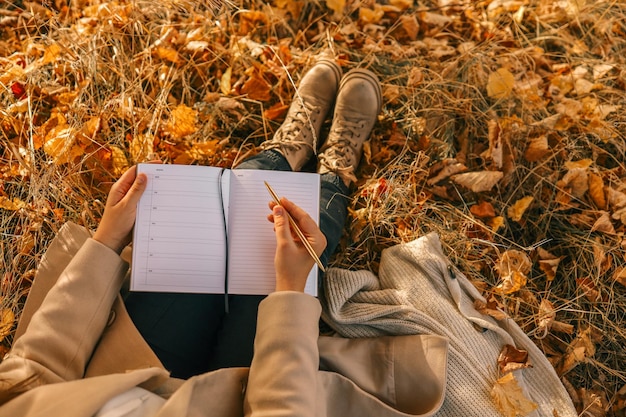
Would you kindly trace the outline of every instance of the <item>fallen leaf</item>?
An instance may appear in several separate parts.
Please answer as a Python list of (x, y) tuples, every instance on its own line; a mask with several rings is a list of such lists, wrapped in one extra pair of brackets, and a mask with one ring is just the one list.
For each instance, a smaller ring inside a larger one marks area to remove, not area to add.
[(0, 311), (0, 342), (4, 340), (8, 336), (10, 335), (14, 325), (15, 319), (15, 314), (11, 309), (5, 308)]
[(507, 344), (502, 348), (497, 361), (501, 376), (516, 370), (532, 367), (529, 356), (528, 351), (521, 349), (517, 349), (514, 345)]
[(164, 128), (165, 133), (169, 134), (173, 139), (179, 139), (197, 132), (197, 111), (183, 104), (180, 104), (171, 112), (169, 120)]
[(241, 93), (247, 95), (249, 99), (253, 100), (264, 101), (268, 101), (270, 98), (270, 94), (271, 86), (261, 77), (257, 75), (253, 75), (244, 83), (241, 89)]
[(525, 151), (524, 155), (525, 159), (529, 162), (535, 162), (541, 160), (551, 152), (548, 144), (548, 140), (546, 135), (541, 135), (541, 136), (531, 139)]
[(365, 7), (359, 7), (359, 21), (365, 24), (378, 24), (384, 16), (384, 11), (379, 4), (375, 3), (374, 5), (374, 9), (370, 9)]
[(507, 213), (508, 217), (513, 221), (520, 222), (524, 214), (528, 208), (534, 200), (534, 197), (530, 196), (526, 196), (516, 201), (513, 205), (508, 208)]
[(226, 70), (222, 75), (220, 79), (220, 90), (222, 94), (227, 95), (231, 92), (232, 86), (231, 82), (232, 72), (232, 67), (230, 67), (226, 69)]
[(604, 189), (604, 184), (603, 180), (601, 176), (595, 173), (589, 173), (588, 180), (588, 185), (589, 195), (594, 203), (599, 209), (604, 210), (607, 208), (607, 202)]
[(26, 207), (26, 203), (17, 198), (15, 198), (11, 199), (5, 196), (0, 196), (0, 209), (3, 209), (11, 211), (16, 211)]
[(459, 162), (455, 159), (447, 159), (436, 164), (431, 167), (431, 173), (437, 173), (437, 175), (428, 179), (427, 184), (431, 186), (455, 174), (466, 171), (467, 167), (463, 164)]
[(626, 287), (626, 268), (624, 267), (618, 267), (613, 274), (612, 279), (623, 286)]
[(491, 394), (493, 400), (497, 408), (507, 417), (525, 416), (537, 409), (537, 404), (526, 398), (513, 373), (509, 373), (498, 379), (492, 389)]
[(526, 285), (527, 281), (527, 274), (530, 272), (532, 264), (528, 256), (523, 252), (516, 250), (506, 250), (501, 256), (495, 267), (499, 274), (501, 281), (495, 288), (494, 286), (495, 291), (501, 294), (510, 294), (518, 291)]
[(482, 201), (478, 204), (475, 204), (470, 207), (470, 212), (474, 215), (481, 218), (490, 218), (495, 217), (495, 210), (492, 205), (492, 204), (486, 201)]
[(546, 274), (546, 278), (548, 282), (553, 281), (556, 275), (557, 268), (562, 258), (563, 257), (557, 257), (546, 250), (540, 247), (536, 249), (539, 257), (539, 266), (542, 271)]
[(326, 6), (337, 14), (341, 14), (343, 12), (345, 5), (345, 0), (326, 0)]
[(495, 72), (491, 73), (488, 78), (487, 91), (488, 96), (497, 99), (501, 99), (505, 98), (509, 96), (513, 90), (515, 79), (513, 75), (510, 71), (505, 68), (500, 68)]
[(160, 46), (155, 48), (155, 55), (159, 58), (163, 60), (168, 61), (175, 64), (179, 64), (180, 60), (178, 53), (175, 49)]
[(503, 178), (503, 173), (499, 171), (478, 171), (460, 174), (452, 176), (452, 180), (456, 183), (469, 189), (474, 192), (482, 192), (489, 191)]
[(488, 221), (488, 225), (490, 226), (492, 231), (495, 233), (502, 227), (504, 226), (504, 217), (500, 216), (496, 216)]
[(538, 317), (538, 328), (537, 330), (539, 334), (547, 332), (556, 318), (556, 312), (553, 304), (549, 300), (544, 298), (540, 304), (537, 319)]
[(587, 191), (589, 187), (588, 171), (587, 168), (577, 168), (572, 168), (565, 174), (561, 180), (557, 181), (556, 185), (559, 189), (559, 190), (577, 199), (581, 199)]
[(415, 16), (411, 15), (412, 16), (401, 15), (400, 20), (401, 26), (407, 34), (408, 38), (414, 41), (416, 40), (418, 35), (420, 26)]
[(591, 232), (597, 231), (602, 232), (608, 234), (615, 235), (616, 232), (611, 220), (608, 212), (602, 212), (601, 216), (594, 223), (591, 228)]
[(120, 176), (127, 170), (129, 166), (128, 161), (125, 154), (123, 150), (117, 146), (109, 146), (112, 153), (112, 160), (113, 172), (116, 177)]
[(474, 307), (479, 313), (487, 315), (492, 317), (498, 320), (504, 320), (510, 318), (504, 311), (504, 306), (495, 298), (493, 294), (489, 294), (485, 302), (478, 299), (474, 301)]

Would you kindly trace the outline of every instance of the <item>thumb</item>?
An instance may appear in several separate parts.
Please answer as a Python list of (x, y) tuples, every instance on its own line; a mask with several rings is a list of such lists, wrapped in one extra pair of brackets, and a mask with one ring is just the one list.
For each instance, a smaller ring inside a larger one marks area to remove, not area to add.
[(277, 243), (284, 243), (290, 241), (291, 233), (289, 223), (287, 216), (283, 207), (279, 205), (273, 206), (274, 225)]
[(127, 200), (128, 204), (136, 205), (146, 188), (147, 178), (146, 174), (140, 173), (135, 179), (130, 189), (125, 197)]

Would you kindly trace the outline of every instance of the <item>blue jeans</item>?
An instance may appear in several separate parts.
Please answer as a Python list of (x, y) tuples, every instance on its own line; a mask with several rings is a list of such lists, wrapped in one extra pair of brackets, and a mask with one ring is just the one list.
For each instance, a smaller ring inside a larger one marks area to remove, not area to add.
[[(167, 369), (176, 377), (187, 378), (211, 370), (229, 367), (249, 366), (252, 359), (258, 305), (264, 296), (229, 295), (229, 313), (225, 313), (225, 302), (223, 294), (192, 294), (132, 292), (125, 299), (126, 308), (136, 327)], [(349, 190), (337, 175), (328, 173), (321, 176), (320, 210), (320, 228), (327, 238), (327, 247), (320, 258), (326, 266), (338, 244), (346, 221)], [(267, 150), (242, 162), (236, 169), (258, 169), (290, 171), (290, 167), (286, 159), (277, 151)], [(323, 277), (321, 271), (319, 281), (323, 286)]]

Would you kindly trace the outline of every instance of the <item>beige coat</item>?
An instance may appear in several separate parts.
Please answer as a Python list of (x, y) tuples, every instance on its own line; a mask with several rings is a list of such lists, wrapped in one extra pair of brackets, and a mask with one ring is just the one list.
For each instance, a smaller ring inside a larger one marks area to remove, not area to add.
[[(112, 398), (139, 385), (167, 399), (156, 416), (277, 416), (378, 416), (433, 415), (442, 404), (446, 384), (447, 340), (437, 336), (411, 336), (350, 339), (318, 337), (319, 303), (315, 298), (295, 292), (273, 293), (260, 305), (254, 358), (250, 368), (229, 368), (207, 373), (184, 381), (171, 378), (137, 331), (126, 312), (119, 293), (126, 276), (127, 264), (114, 252), (90, 238), (86, 229), (68, 223), (62, 229), (44, 257), (18, 327), (13, 348), (0, 364), (0, 390), (31, 377), (26, 391), (0, 407), (0, 417), (31, 416), (91, 417)], [(320, 360), (327, 371), (319, 370)]]

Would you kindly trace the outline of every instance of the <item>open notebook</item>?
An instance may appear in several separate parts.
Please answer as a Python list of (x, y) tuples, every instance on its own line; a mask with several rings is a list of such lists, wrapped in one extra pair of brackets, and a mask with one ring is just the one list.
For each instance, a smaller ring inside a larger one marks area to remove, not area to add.
[[(204, 166), (141, 164), (136, 169), (148, 176), (147, 187), (138, 204), (134, 233), (131, 290), (138, 291), (244, 294), (265, 295), (275, 290), (274, 258), (275, 242), (273, 226), (267, 219), (271, 197), (264, 184), (266, 180), (280, 196), (285, 196), (305, 210), (318, 222), (319, 216), (320, 175), (313, 173), (255, 170), (232, 170)], [(317, 266), (313, 266), (308, 278), (305, 292), (317, 296)]]

